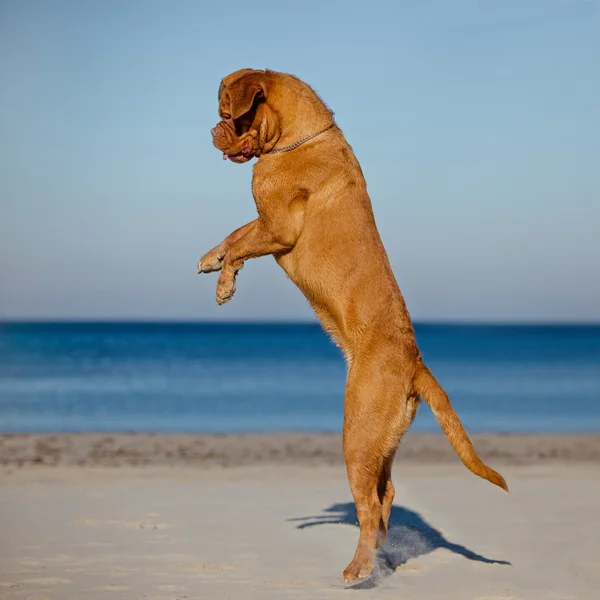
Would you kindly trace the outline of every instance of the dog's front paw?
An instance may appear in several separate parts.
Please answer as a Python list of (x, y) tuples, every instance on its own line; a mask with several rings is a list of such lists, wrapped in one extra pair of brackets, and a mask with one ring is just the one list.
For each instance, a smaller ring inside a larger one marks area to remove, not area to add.
[(230, 278), (226, 278), (220, 277), (217, 285), (216, 294), (216, 298), (217, 304), (222, 305), (229, 301), (233, 296), (235, 292), (236, 288), (235, 280), (235, 276)]
[(198, 263), (197, 268), (197, 274), (213, 272), (221, 270), (223, 261), (225, 254), (219, 245), (217, 246), (202, 257)]

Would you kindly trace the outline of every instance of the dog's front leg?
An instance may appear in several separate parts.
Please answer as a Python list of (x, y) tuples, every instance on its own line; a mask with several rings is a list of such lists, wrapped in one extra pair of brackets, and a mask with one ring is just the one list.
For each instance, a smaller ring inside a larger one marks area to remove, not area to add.
[(198, 263), (197, 270), (198, 274), (203, 273), (207, 273), (221, 270), (222, 266), (223, 260), (231, 245), (249, 232), (256, 224), (258, 220), (257, 218), (234, 231), (219, 244), (204, 255)]
[(222, 267), (217, 286), (216, 295), (216, 300), (218, 304), (222, 305), (231, 299), (235, 291), (235, 282), (237, 274), (242, 268), (246, 260), (289, 250), (294, 246), (301, 229), (303, 218), (303, 213), (300, 219), (294, 218), (287, 221), (284, 227), (276, 227), (262, 219), (258, 219), (255, 226), (231, 245), (223, 260)]

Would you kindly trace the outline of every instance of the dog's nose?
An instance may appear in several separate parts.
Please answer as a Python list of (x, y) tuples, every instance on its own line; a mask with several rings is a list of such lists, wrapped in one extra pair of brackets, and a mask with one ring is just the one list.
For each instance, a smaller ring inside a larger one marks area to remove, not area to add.
[(211, 135), (214, 137), (216, 135), (217, 127), (215, 127), (211, 129)]

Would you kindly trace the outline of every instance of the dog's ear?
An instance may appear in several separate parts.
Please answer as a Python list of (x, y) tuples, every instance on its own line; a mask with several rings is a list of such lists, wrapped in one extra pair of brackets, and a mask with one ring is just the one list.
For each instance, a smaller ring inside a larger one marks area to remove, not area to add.
[(240, 77), (225, 85), (225, 92), (229, 95), (231, 116), (235, 120), (249, 111), (257, 97), (266, 97), (266, 85), (264, 73), (256, 72), (251, 72)]

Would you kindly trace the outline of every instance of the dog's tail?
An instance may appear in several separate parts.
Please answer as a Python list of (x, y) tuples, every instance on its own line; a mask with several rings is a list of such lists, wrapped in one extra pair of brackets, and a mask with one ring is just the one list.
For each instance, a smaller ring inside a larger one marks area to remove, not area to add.
[(508, 491), (508, 487), (503, 477), (498, 473), (484, 464), (478, 456), (446, 393), (426, 366), (420, 363), (415, 379), (415, 389), (423, 398), (432, 410), (441, 428), (446, 435), (451, 445), (466, 467), (475, 474)]

